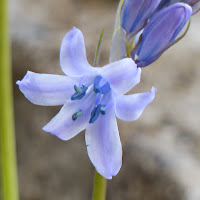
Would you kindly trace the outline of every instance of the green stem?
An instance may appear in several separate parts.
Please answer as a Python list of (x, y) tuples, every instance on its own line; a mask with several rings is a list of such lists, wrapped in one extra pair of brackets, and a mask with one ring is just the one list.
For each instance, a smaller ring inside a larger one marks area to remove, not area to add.
[(96, 169), (95, 171), (94, 179), (93, 194), (93, 199), (91, 200), (105, 200), (106, 198), (106, 179), (100, 175), (100, 174), (96, 172)]
[(94, 67), (97, 67), (99, 65), (100, 53), (102, 41), (104, 32), (104, 27), (101, 32), (97, 46), (96, 52), (95, 55), (94, 63)]
[(100, 54), (102, 42), (103, 37), (104, 33), (104, 28), (103, 28), (100, 35), (96, 50), (94, 60), (94, 65), (92, 66), (96, 67), (100, 66), (99, 65)]
[(16, 155), (14, 131), (13, 108), (12, 90), (11, 63), (10, 47), (9, 30), (8, 18), (7, 14), (8, 8), (7, 0), (1, 0), (0, 5), (0, 150), (2, 181), (2, 196), (4, 200), (18, 200), (18, 193), (17, 174), (16, 159)]
[(125, 0), (120, 0), (117, 11), (115, 25), (115, 30), (114, 31), (118, 29), (120, 26), (120, 17), (121, 9)]
[(120, 15), (123, 4), (125, 0), (120, 0), (117, 10), (115, 20), (114, 30), (112, 38), (112, 42), (110, 54), (109, 60), (110, 62), (114, 62), (121, 59), (125, 54), (126, 53), (121, 50), (123, 50), (122, 45), (124, 45), (125, 41), (123, 43), (124, 36), (124, 32), (121, 27), (120, 20)]

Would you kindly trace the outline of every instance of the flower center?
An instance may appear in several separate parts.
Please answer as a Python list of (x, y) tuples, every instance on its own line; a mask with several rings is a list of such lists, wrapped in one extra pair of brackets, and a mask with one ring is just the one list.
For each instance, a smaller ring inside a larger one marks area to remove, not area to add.
[[(90, 86), (93, 86), (93, 90), (90, 90), (89, 93), (91, 92), (95, 92), (96, 96), (96, 99), (94, 107), (92, 110), (90, 118), (89, 123), (93, 123), (97, 120), (100, 115), (105, 115), (106, 113), (107, 105), (105, 104), (108, 104), (110, 98), (108, 96), (111, 89), (109, 82), (106, 81), (102, 76), (98, 75), (99, 76), (96, 76), (92, 84), (91, 85), (87, 85), (83, 84), (79, 87), (75, 85), (74, 87), (75, 93), (71, 96), (71, 100), (73, 101), (82, 99), (86, 94), (87, 91)], [(83, 113), (82, 109), (80, 109), (72, 115), (72, 119), (73, 121), (77, 120), (77, 118), (83, 115)]]
[(94, 93), (106, 94), (111, 90), (110, 85), (108, 82), (99, 75), (100, 76), (96, 76), (96, 78), (94, 80), (94, 89), (92, 89), (96, 92)]

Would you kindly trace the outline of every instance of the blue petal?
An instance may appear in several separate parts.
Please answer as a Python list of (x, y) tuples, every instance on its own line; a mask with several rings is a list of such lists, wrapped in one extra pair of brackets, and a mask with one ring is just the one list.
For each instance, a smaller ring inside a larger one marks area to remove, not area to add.
[(131, 121), (136, 120), (139, 118), (146, 106), (152, 102), (155, 96), (156, 91), (157, 90), (153, 87), (149, 93), (144, 93), (128, 95), (122, 95), (117, 97), (116, 100), (116, 114), (119, 119), (126, 121)]
[(100, 115), (98, 119), (93, 123), (86, 127), (86, 132), (85, 137), (87, 148), (88, 154), (90, 159), (97, 171), (99, 173), (107, 179), (111, 179), (113, 177), (111, 176), (116, 176), (120, 169), (122, 164), (122, 149), (119, 134), (116, 120), (113, 106), (107, 110), (105, 115)]
[[(46, 125), (43, 128), (44, 131), (49, 132), (53, 135), (54, 135), (63, 140), (68, 140), (72, 138), (78, 134), (80, 132), (86, 128), (87, 124), (89, 124), (90, 115), (95, 99), (95, 94), (91, 93), (86, 96), (83, 100), (75, 101), (68, 100), (64, 105), (58, 114)], [(82, 115), (80, 116), (74, 120), (73, 118), (74, 114), (80, 111), (81, 109)]]
[(86, 55), (85, 47), (84, 38), (81, 31), (78, 29), (74, 27), (71, 31), (66, 34), (62, 42), (60, 52), (60, 64), (63, 71), (63, 72), (69, 76), (76, 77), (82, 76), (86, 74), (90, 73), (94, 70), (93, 69), (89, 64), (87, 60)]
[(71, 96), (74, 92), (74, 84), (77, 84), (76, 80), (70, 78), (66, 76), (56, 75), (44, 74), (40, 74), (28, 71), (27, 73), (21, 81), (17, 81), (20, 90), (28, 100), (35, 104), (39, 105), (48, 106), (53, 106), (62, 105), (65, 103), (66, 99), (70, 98)]
[(111, 87), (115, 92), (123, 94), (127, 92), (133, 87), (140, 82), (141, 70), (140, 68), (137, 68), (137, 66), (134, 61), (130, 58), (126, 58), (119, 61), (112, 63), (101, 68), (96, 68), (102, 76), (104, 78), (109, 82)]
[(138, 66), (142, 67), (146, 66), (150, 64), (157, 59), (170, 44), (174, 41), (185, 25), (189, 19), (191, 15), (192, 11), (190, 6), (186, 4), (181, 3), (177, 3), (164, 9), (159, 12), (153, 16), (153, 17), (146, 26), (143, 31), (141, 44), (140, 44), (136, 53), (138, 57), (137, 62)]
[(121, 11), (121, 25), (122, 27), (127, 33), (128, 34), (133, 36), (136, 33), (142, 28), (145, 23), (145, 22), (155, 10), (159, 4), (161, 0), (125, 0)]

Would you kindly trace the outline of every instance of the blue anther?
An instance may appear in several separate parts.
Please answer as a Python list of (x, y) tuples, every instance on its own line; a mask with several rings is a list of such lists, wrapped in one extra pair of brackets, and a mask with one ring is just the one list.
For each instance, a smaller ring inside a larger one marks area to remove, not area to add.
[(101, 105), (100, 104), (97, 106), (92, 110), (90, 119), (89, 123), (94, 123), (98, 118), (100, 114), (100, 109)]
[(75, 85), (74, 88), (76, 92), (71, 96), (71, 100), (78, 100), (82, 99), (85, 95), (88, 88), (89, 87), (84, 86), (84, 85), (80, 88)]
[(81, 92), (83, 90), (80, 88), (76, 85), (74, 85), (74, 90), (77, 92)]
[(94, 89), (93, 89), (95, 92), (96, 93), (106, 94), (107, 93), (111, 90), (110, 85), (106, 80), (101, 77), (103, 76), (98, 75), (94, 80)]
[(100, 113), (103, 115), (107, 114), (106, 113), (105, 105), (101, 105), (100, 109)]
[(92, 110), (90, 119), (89, 123), (94, 123), (98, 118), (100, 114), (103, 115), (107, 114), (106, 113), (105, 109), (105, 105), (98, 104), (98, 105)]
[(74, 121), (78, 119), (78, 117), (83, 115), (83, 113), (81, 109), (80, 109), (72, 115), (72, 120)]

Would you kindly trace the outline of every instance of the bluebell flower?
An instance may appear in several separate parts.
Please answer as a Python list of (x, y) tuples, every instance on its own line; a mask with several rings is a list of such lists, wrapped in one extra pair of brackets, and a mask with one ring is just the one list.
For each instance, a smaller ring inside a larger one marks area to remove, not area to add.
[(200, 9), (200, 0), (162, 0), (157, 9), (157, 11), (162, 9), (175, 3), (179, 2), (186, 3), (192, 7), (192, 15), (196, 14)]
[(190, 6), (186, 4), (182, 3), (176, 3), (162, 10), (154, 15), (149, 21), (145, 27), (141, 35), (140, 41), (139, 41), (137, 46), (132, 52), (132, 58), (135, 60), (139, 67), (144, 67), (150, 64), (160, 57), (160, 56), (166, 49), (170, 47), (184, 27), (190, 18), (192, 13), (192, 10)]
[(126, 58), (116, 62), (107, 65), (103, 67), (93, 67), (87, 62), (84, 40), (83, 36), (80, 30), (74, 28), (66, 34), (61, 44), (60, 57), (60, 64), (63, 71), (67, 76), (63, 75), (37, 74), (29, 71), (21, 81), (17, 81), (19, 88), (28, 100), (35, 104), (45, 106), (53, 106), (64, 105), (60, 111), (48, 124), (43, 127), (43, 130), (52, 134), (63, 140), (69, 140), (86, 128), (85, 138), (88, 154), (91, 161), (98, 172), (107, 179), (110, 179), (117, 174), (121, 167), (122, 163), (122, 149), (117, 125), (116, 116), (121, 120), (130, 121), (138, 119), (144, 109), (154, 98), (156, 90), (153, 86), (151, 92), (138, 94), (123, 95), (140, 82), (141, 68), (137, 68), (137, 66), (131, 58)]
[(127, 39), (129, 40), (138, 32), (143, 28), (148, 19), (155, 10), (159, 4), (161, 0), (125, 0), (122, 7), (120, 15), (120, 20), (122, 28), (125, 30), (127, 35)]

